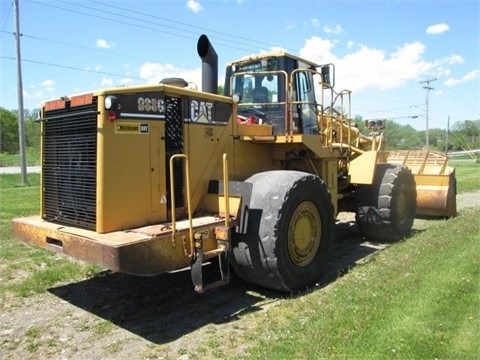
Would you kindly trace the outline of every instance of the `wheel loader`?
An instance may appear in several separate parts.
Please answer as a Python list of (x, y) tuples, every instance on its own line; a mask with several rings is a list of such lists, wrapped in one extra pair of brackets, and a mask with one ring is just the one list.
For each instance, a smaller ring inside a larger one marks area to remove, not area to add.
[[(350, 113), (351, 91), (335, 91), (335, 68), (333, 64), (320, 65), (284, 52), (251, 56), (227, 64), (223, 96), (217, 94), (218, 75), (217, 54), (206, 35), (201, 35), (196, 46), (202, 63), (202, 91), (191, 90), (184, 79), (168, 78), (154, 85), (111, 88), (47, 101), (42, 106), (40, 118), (42, 137), (41, 207), (40, 215), (12, 220), (13, 234), (23, 241), (120, 272), (143, 276), (150, 276), (185, 268), (190, 268), (194, 289), (200, 293), (229, 282), (231, 270), (248, 282), (283, 292), (299, 291), (318, 281), (326, 267), (334, 236), (336, 214), (343, 211), (355, 212), (357, 225), (366, 237), (379, 241), (393, 241), (409, 236), (416, 211), (416, 184), (411, 170), (403, 163), (387, 162), (388, 154), (382, 150), (384, 121), (366, 122), (371, 134), (363, 135), (352, 121)], [(202, 265), (218, 258), (219, 272), (217, 279), (206, 281)]]

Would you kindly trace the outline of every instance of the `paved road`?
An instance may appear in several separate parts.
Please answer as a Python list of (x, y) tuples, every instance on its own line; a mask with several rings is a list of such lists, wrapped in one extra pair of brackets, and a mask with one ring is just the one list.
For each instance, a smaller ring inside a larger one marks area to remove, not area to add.
[[(0, 167), (0, 174), (20, 174), (21, 172), (21, 167), (17, 166), (13, 167)], [(28, 166), (27, 169), (27, 173), (40, 173), (41, 171), (41, 167), (39, 166)]]

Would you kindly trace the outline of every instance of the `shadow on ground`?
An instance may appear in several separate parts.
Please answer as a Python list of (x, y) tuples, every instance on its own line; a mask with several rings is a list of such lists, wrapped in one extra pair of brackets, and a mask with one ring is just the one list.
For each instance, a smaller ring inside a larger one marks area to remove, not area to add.
[[(229, 285), (208, 291), (201, 295), (194, 292), (189, 271), (182, 271), (148, 278), (108, 272), (106, 271), (83, 281), (49, 289), (52, 294), (72, 304), (156, 344), (168, 343), (209, 324), (217, 324), (235, 321), (244, 314), (260, 311), (271, 303), (290, 296), (258, 287), (244, 282), (233, 274)], [(353, 220), (336, 223), (336, 237), (327, 272), (316, 287), (294, 296), (300, 296), (322, 288), (335, 280), (385, 246), (368, 242), (363, 239)], [(204, 267), (207, 277), (215, 276), (218, 271), (216, 263)]]
[[(51, 293), (68, 302), (82, 309), (94, 314), (150, 341), (159, 344), (170, 342), (208, 324), (218, 324), (234, 321), (243, 314), (258, 311), (268, 302), (276, 300), (279, 294), (250, 285), (233, 276), (230, 284), (199, 295), (193, 289), (189, 271), (183, 271), (151, 277), (140, 277), (110, 272), (106, 271), (94, 277), (83, 281), (49, 289)], [(207, 273), (212, 271), (213, 264), (205, 266)]]

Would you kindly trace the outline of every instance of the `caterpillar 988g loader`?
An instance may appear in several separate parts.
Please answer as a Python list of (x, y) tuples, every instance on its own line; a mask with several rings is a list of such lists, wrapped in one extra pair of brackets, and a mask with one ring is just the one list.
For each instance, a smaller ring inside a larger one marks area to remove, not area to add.
[[(225, 83), (226, 96), (217, 95), (217, 55), (207, 36), (201, 35), (196, 48), (202, 60), (202, 91), (189, 90), (182, 79), (166, 79), (156, 85), (114, 88), (48, 101), (43, 104), (40, 118), (42, 136), (41, 215), (13, 220), (13, 233), (23, 241), (103, 266), (114, 271), (147, 276), (190, 267), (195, 290), (200, 292), (229, 282), (230, 267), (246, 281), (284, 292), (301, 290), (318, 280), (325, 268), (334, 233), (334, 219), (339, 211), (354, 211), (359, 228), (369, 237), (379, 240), (396, 240), (410, 234), (416, 207), (416, 191), (413, 173), (404, 165), (388, 163), (386, 153), (381, 152), (383, 122), (368, 123), (373, 134), (364, 137), (350, 119), (350, 91), (334, 91), (334, 66), (317, 64), (282, 52), (245, 58), (228, 64)], [(204, 283), (202, 263), (218, 256), (220, 275), (217, 281)]]

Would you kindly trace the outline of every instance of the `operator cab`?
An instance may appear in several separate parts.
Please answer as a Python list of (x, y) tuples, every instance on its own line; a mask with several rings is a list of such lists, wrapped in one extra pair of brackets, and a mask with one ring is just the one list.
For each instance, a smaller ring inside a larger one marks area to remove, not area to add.
[(317, 115), (323, 109), (324, 89), (333, 89), (333, 64), (319, 65), (284, 52), (270, 54), (266, 54), (245, 58), (227, 65), (225, 85), (225, 96), (231, 96), (236, 93), (239, 97), (238, 110), (238, 123), (255, 124), (268, 124), (273, 126), (274, 135), (299, 134), (318, 134), (320, 130)]

